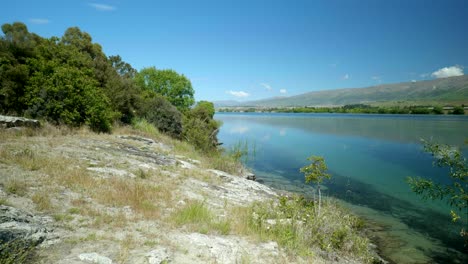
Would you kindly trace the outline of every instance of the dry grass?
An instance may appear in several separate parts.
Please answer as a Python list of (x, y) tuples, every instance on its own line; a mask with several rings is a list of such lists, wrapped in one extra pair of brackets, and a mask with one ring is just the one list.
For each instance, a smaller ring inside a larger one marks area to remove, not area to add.
[(7, 193), (16, 195), (21, 196), (25, 196), (29, 187), (27, 183), (24, 179), (22, 180), (14, 178), (12, 179), (10, 178), (5, 184), (5, 190)]
[(100, 185), (99, 191), (94, 192), (94, 198), (99, 202), (107, 205), (119, 207), (129, 206), (136, 212), (140, 214), (145, 218), (149, 219), (154, 218), (159, 218), (161, 213), (161, 206), (165, 203), (171, 203), (172, 199), (171, 189), (166, 185), (155, 185), (143, 180), (137, 179), (128, 179), (112, 178), (100, 180), (99, 187)]
[(43, 191), (35, 192), (31, 198), (34, 203), (36, 204), (36, 208), (40, 211), (49, 211), (53, 209), (54, 207), (51, 201), (50, 194), (51, 193), (46, 190), (41, 190)]

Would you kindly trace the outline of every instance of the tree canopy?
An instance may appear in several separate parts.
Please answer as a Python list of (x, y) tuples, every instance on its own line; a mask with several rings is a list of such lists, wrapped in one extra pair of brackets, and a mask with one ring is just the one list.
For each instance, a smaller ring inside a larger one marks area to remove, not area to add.
[(48, 121), (52, 123), (77, 127), (85, 124), (94, 130), (100, 132), (109, 132), (114, 121), (131, 125), (133, 118), (145, 118), (162, 132), (176, 138), (188, 140), (200, 149), (215, 149), (217, 145), (217, 132), (220, 125), (213, 119), (214, 108), (212, 103), (201, 101), (192, 109), (194, 102), (194, 90), (189, 79), (173, 70), (160, 70), (153, 67), (145, 68), (138, 72), (118, 55), (108, 56), (103, 52), (101, 45), (94, 43), (91, 35), (76, 27), (67, 28), (62, 37), (44, 38), (29, 32), (26, 25), (20, 22), (1, 25), (3, 34), (0, 38), (0, 114), (23, 115)]
[(138, 85), (144, 89), (152, 91), (163, 96), (181, 111), (184, 112), (188, 110), (194, 103), (194, 91), (191, 82), (183, 75), (179, 74), (173, 70), (159, 70), (154, 67), (149, 67), (141, 70), (137, 73), (135, 79)]

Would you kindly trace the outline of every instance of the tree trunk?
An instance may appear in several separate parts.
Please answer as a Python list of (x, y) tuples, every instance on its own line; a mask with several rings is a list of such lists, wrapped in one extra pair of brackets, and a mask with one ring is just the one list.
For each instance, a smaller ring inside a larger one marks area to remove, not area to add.
[(319, 201), (318, 212), (318, 216), (320, 216), (321, 202), (321, 194), (320, 185), (318, 185), (318, 189)]

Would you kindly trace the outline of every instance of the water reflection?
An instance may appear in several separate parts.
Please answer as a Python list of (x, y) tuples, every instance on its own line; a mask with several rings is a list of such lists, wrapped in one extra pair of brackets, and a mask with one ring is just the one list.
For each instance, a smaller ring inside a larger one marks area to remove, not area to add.
[(280, 127), (280, 131), (286, 128), (295, 128), (315, 133), (332, 134), (350, 136), (356, 136), (401, 142), (406, 143), (419, 143), (421, 138), (430, 139), (440, 142), (452, 145), (462, 145), (468, 134), (459, 133), (462, 131), (468, 131), (468, 116), (422, 116), (400, 115), (373, 115), (331, 114), (246, 114), (242, 115), (230, 114), (217, 114), (216, 118), (222, 119), (229, 118), (231, 122), (241, 122), (245, 124), (253, 121), (257, 124), (263, 124), (276, 127)]

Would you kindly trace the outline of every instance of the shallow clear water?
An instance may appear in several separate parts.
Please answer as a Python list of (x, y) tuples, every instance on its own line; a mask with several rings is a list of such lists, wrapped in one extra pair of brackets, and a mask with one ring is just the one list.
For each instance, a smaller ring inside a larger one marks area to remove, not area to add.
[(327, 195), (338, 198), (353, 211), (375, 224), (371, 233), (381, 252), (386, 258), (395, 263), (468, 263), (467, 252), (459, 235), (459, 230), (464, 226), (452, 224), (449, 215), (450, 209), (442, 202), (424, 201), (412, 193), (404, 178), (411, 176), (418, 176), (445, 180), (446, 170), (432, 166), (432, 157), (422, 151), (421, 138), (461, 147), (466, 155), (466, 149), (463, 143), (468, 137), (468, 117), (462, 116), (365, 115), (339, 114), (291, 114), (217, 113), (215, 118), (223, 122), (218, 138), (227, 149), (240, 142), (247, 142), (251, 150), (255, 148), (255, 154), (245, 163), (257, 174), (257, 178), (272, 187), (311, 195), (313, 189), (304, 184), (304, 177), (298, 170), (307, 163), (306, 158), (311, 155), (324, 156), (333, 178), (325, 184)]

